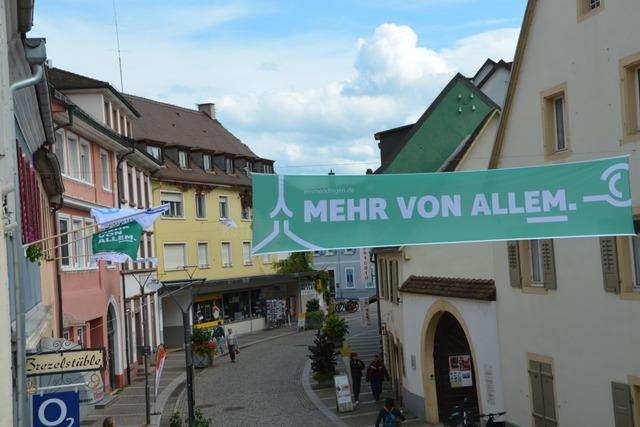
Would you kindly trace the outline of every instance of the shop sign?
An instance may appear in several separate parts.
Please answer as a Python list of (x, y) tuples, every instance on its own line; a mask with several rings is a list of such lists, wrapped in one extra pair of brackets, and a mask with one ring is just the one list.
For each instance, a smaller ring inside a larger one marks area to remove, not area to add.
[(470, 355), (459, 355), (455, 356), (449, 356), (449, 375), (451, 388), (470, 387), (473, 385), (473, 378), (471, 368), (471, 359)]
[(348, 376), (346, 375), (334, 375), (334, 382), (336, 394), (336, 400), (339, 412), (353, 411), (353, 403), (351, 393), (351, 389)]
[(99, 349), (75, 350), (27, 355), (26, 360), (26, 372), (27, 376), (54, 374), (99, 370), (104, 368), (104, 348)]
[(310, 283), (305, 283), (301, 284), (300, 290), (300, 294), (302, 295), (313, 296), (317, 295), (317, 290), (316, 292), (315, 286), (313, 282), (308, 282)]
[(361, 264), (361, 268), (362, 280), (365, 284), (370, 281), (370, 253), (368, 248), (363, 248), (360, 250), (361, 254), (360, 260)]
[(266, 174), (253, 174), (253, 200), (254, 212), (253, 231), (253, 254), (334, 249), (487, 241), (596, 236), (633, 235), (632, 202), (629, 181), (629, 155), (609, 159), (518, 168), (440, 173), (337, 176), (290, 176)]

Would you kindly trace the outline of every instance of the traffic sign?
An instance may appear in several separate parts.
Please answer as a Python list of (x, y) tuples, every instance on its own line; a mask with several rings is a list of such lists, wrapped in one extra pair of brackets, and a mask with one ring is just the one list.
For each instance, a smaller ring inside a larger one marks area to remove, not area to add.
[(58, 392), (33, 396), (33, 414), (32, 412), (33, 427), (76, 427), (80, 426), (79, 405), (79, 394), (76, 392)]

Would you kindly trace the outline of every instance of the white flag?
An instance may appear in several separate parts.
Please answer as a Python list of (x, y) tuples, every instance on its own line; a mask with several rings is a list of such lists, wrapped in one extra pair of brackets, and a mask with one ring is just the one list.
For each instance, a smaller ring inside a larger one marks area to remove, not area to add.
[(169, 204), (165, 204), (160, 206), (154, 207), (147, 209), (121, 208), (95, 208), (91, 209), (91, 215), (95, 220), (100, 229), (110, 228), (119, 225), (136, 220), (144, 230), (149, 230), (155, 221), (161, 214), (169, 209)]
[(237, 227), (237, 224), (231, 219), (220, 219), (220, 222), (227, 227), (233, 228)]

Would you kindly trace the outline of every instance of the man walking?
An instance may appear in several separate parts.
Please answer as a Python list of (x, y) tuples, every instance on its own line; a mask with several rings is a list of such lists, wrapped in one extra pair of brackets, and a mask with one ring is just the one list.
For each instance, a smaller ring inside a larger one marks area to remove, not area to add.
[(232, 329), (228, 329), (227, 340), (227, 346), (232, 363), (235, 363), (236, 355), (239, 354), (238, 343), (235, 334), (233, 334)]
[(405, 417), (399, 409), (395, 408), (395, 402), (393, 398), (389, 398), (385, 400), (384, 407), (380, 410), (375, 424), (376, 427), (396, 427), (400, 425), (401, 421), (405, 421)]
[(363, 374), (362, 372), (365, 367), (364, 363), (357, 357), (357, 353), (353, 352), (350, 355), (350, 364), (351, 374), (353, 385), (353, 389), (354, 403), (359, 405), (359, 396), (360, 392), (361, 380)]
[(380, 397), (382, 390), (382, 384), (383, 380), (390, 380), (386, 369), (382, 363), (377, 355), (375, 355), (373, 360), (370, 364), (367, 371), (366, 377), (366, 381), (370, 383), (373, 396), (376, 401), (378, 401)]

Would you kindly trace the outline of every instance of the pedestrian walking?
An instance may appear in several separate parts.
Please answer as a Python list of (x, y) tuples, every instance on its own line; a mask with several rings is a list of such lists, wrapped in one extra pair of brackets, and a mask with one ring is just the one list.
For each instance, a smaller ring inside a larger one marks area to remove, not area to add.
[(350, 355), (350, 366), (351, 374), (353, 385), (353, 392), (354, 400), (355, 404), (359, 404), (359, 397), (361, 385), (361, 381), (363, 373), (362, 372), (365, 368), (364, 362), (357, 357), (357, 353), (353, 352)]
[(116, 427), (116, 424), (114, 419), (110, 416), (108, 417), (107, 417), (103, 420), (102, 427)]
[(373, 360), (370, 364), (367, 371), (366, 377), (366, 381), (370, 383), (374, 399), (377, 401), (379, 400), (382, 389), (382, 383), (384, 379), (389, 380), (389, 376), (386, 369), (383, 364), (379, 359), (378, 355), (375, 355)]
[(228, 329), (227, 340), (227, 346), (231, 360), (234, 364), (235, 363), (236, 355), (239, 354), (238, 343), (236, 336), (233, 334), (232, 329)]
[(291, 312), (289, 308), (288, 309), (287, 307), (285, 316), (286, 320), (286, 324), (287, 326), (291, 326)]
[(377, 427), (396, 427), (400, 425), (402, 421), (405, 421), (405, 417), (399, 409), (395, 408), (395, 401), (391, 398), (386, 399), (383, 407), (379, 412), (375, 425)]
[(220, 354), (221, 356), (224, 352), (225, 348), (225, 335), (224, 328), (220, 326), (217, 326), (214, 330), (213, 335), (217, 345), (216, 352)]

